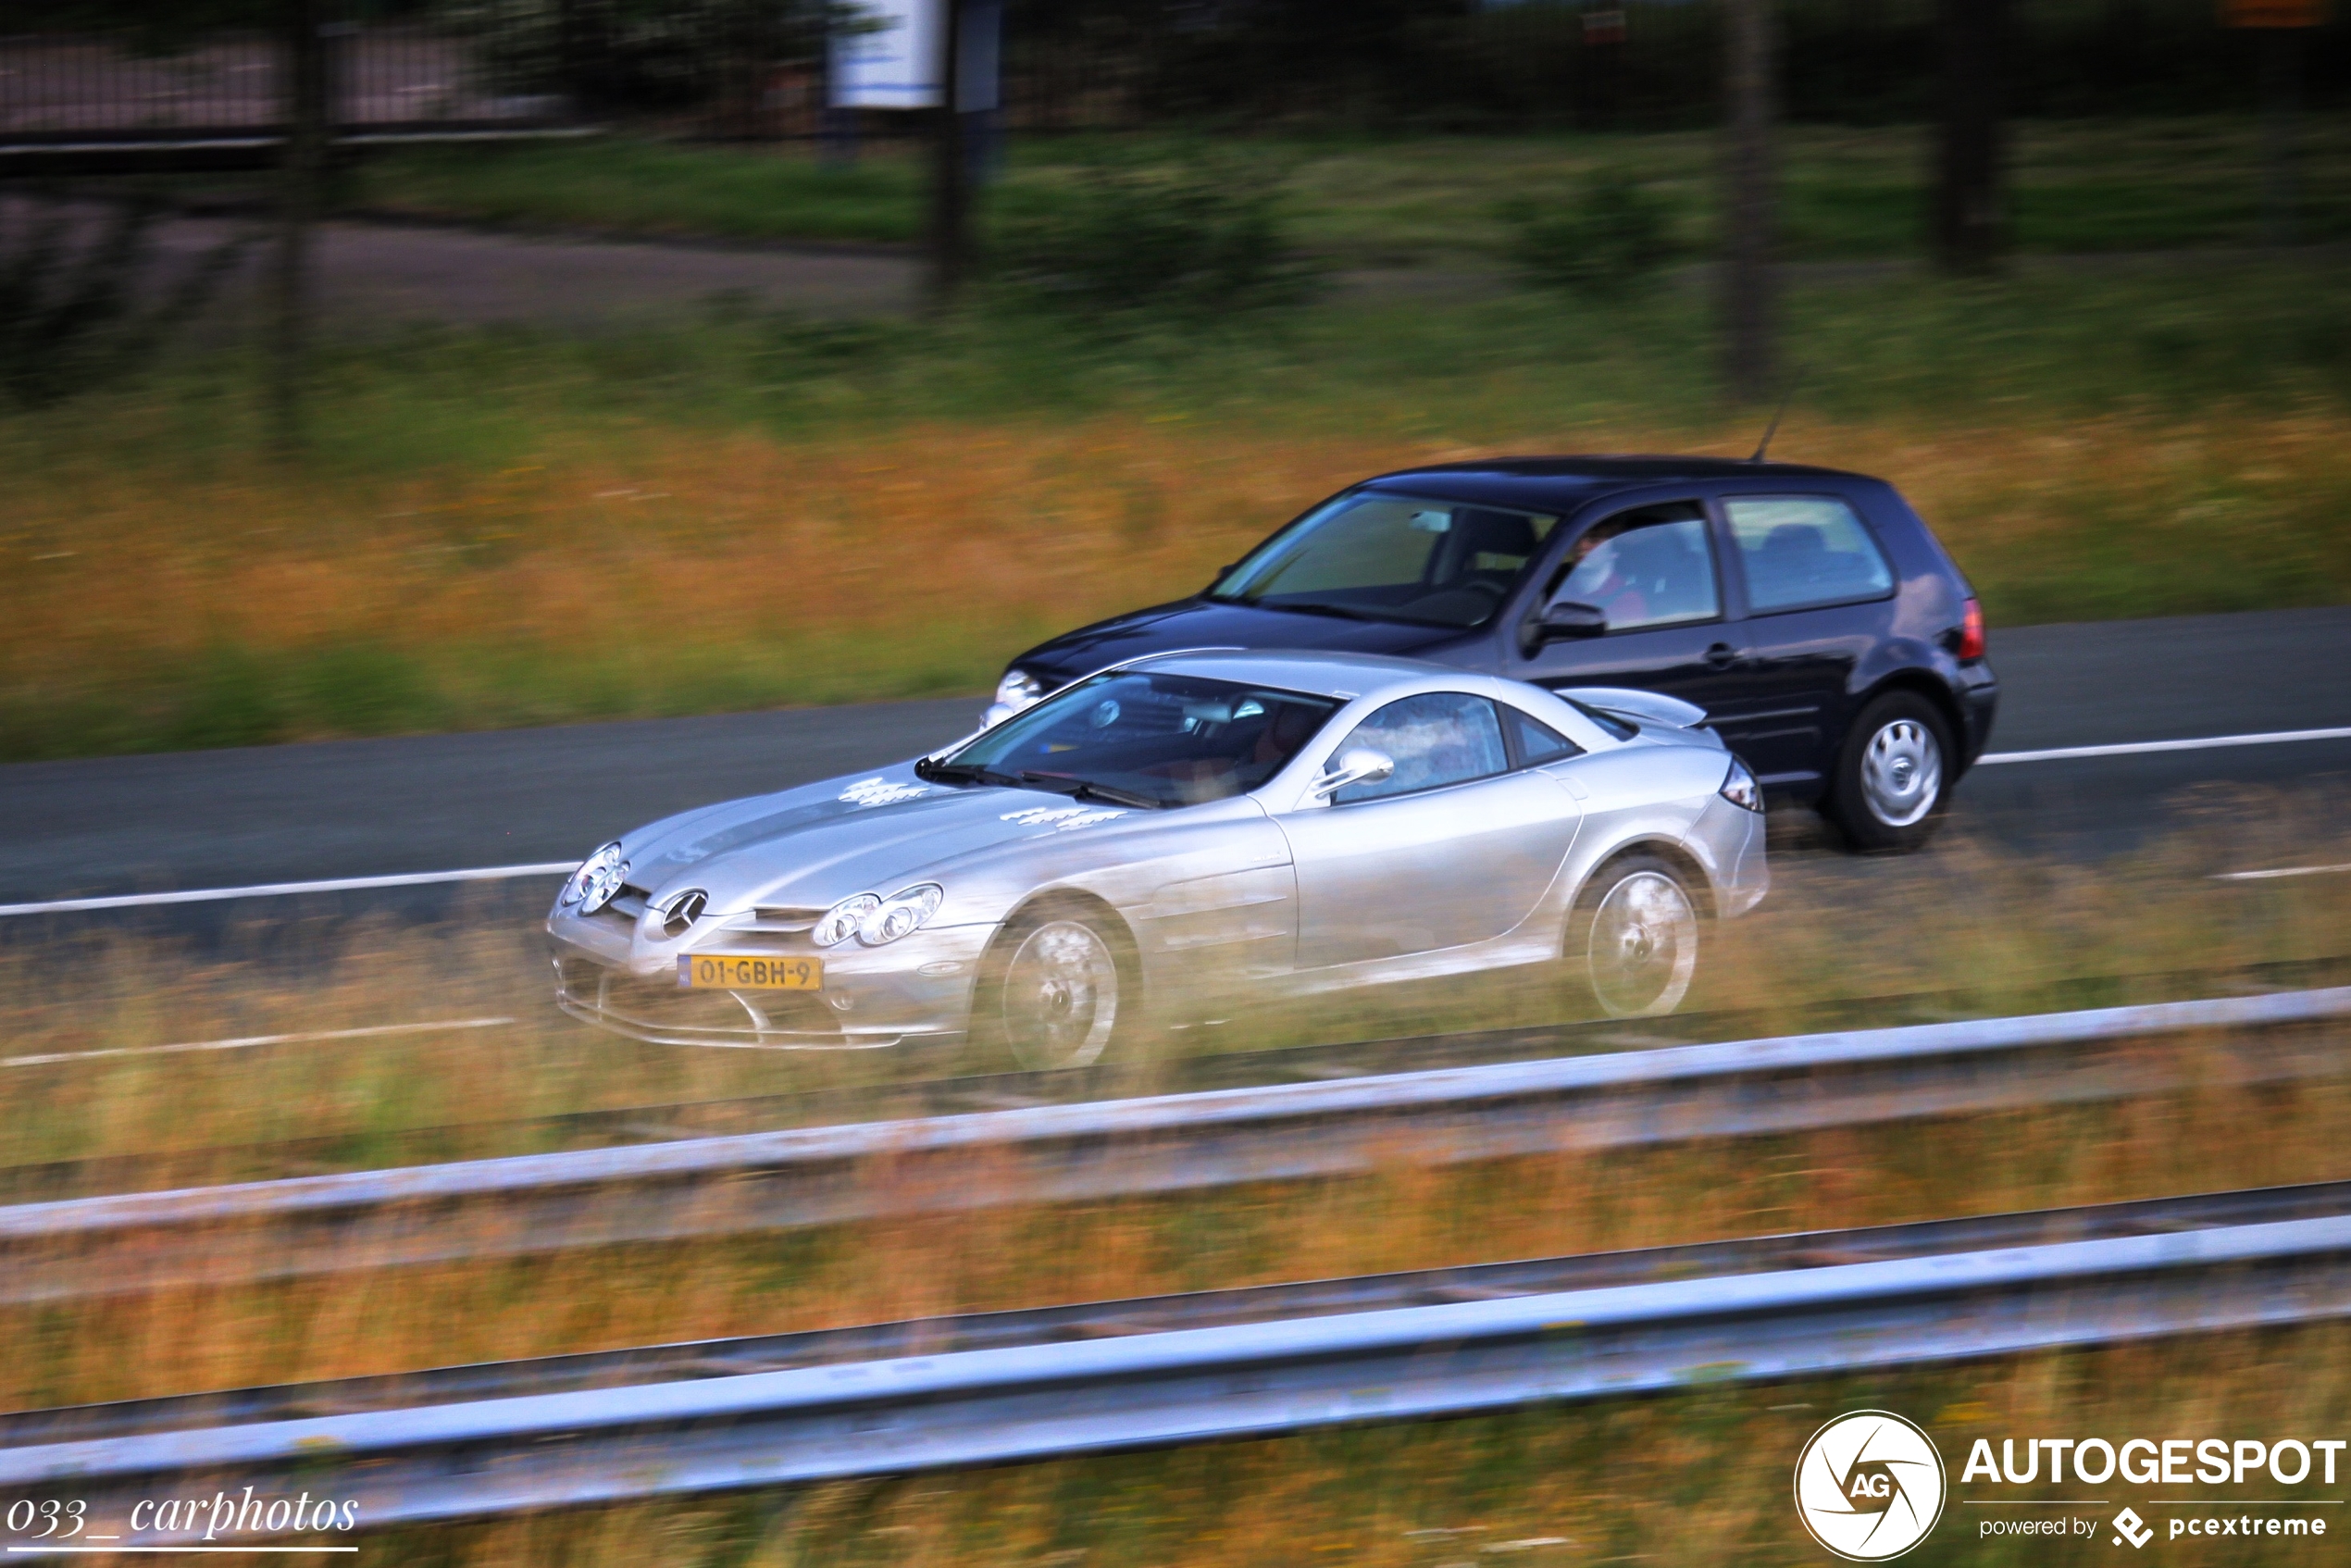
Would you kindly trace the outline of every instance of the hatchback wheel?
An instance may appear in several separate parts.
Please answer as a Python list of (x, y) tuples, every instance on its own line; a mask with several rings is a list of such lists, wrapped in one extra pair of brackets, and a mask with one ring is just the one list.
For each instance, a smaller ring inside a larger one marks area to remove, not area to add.
[(996, 971), (979, 1001), (980, 1022), (1001, 1035), (1014, 1059), (1025, 1068), (1039, 1070), (1088, 1066), (1101, 1060), (1122, 1033), (1123, 1007), (1132, 1005), (1128, 965), (1121, 962), (1122, 943), (1094, 919), (1068, 914), (1048, 913), (1018, 918), (998, 938)]
[(1929, 701), (1910, 692), (1893, 692), (1866, 706), (1847, 736), (1830, 794), (1831, 814), (1853, 848), (1865, 852), (1908, 852), (1921, 847), (1936, 827), (1947, 803), (1953, 753), (1947, 723)]
[(1585, 965), (1594, 1000), (1610, 1017), (1632, 1017), (1668, 1014), (1682, 1003), (1693, 980), (1698, 954), (1699, 925), (1695, 902), (1678, 869), (1658, 856), (1634, 853), (1610, 863), (1593, 877), (1579, 898), (1570, 929), (1567, 957)]

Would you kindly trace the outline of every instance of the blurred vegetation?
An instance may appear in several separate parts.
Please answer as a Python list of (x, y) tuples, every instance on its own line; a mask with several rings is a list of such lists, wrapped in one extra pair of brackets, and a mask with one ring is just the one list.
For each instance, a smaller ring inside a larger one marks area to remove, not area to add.
[[(1719, 405), (1704, 296), (1691, 280), (1607, 303), (1489, 289), (1353, 293), (1294, 312), (1150, 325), (1113, 337), (1039, 312), (980, 310), (947, 322), (825, 322), (731, 306), (693, 320), (572, 334), (506, 328), (342, 339), (321, 352), (307, 460), (290, 469), (267, 458), (259, 364), (194, 343), (150, 374), (62, 406), (0, 417), (0, 468), (11, 476), (0, 547), (0, 755), (28, 757), (986, 691), (1007, 658), (1046, 634), (1187, 591), (1269, 529), (1348, 481), (1411, 462), (1504, 451), (1751, 451), (1762, 416)], [(2046, 269), (1978, 284), (1893, 274), (1797, 287), (1787, 301), (1788, 342), (1805, 383), (1775, 450), (1890, 477), (1926, 512), (1981, 590), (1994, 625), (2343, 602), (2351, 586), (2351, 279), (2322, 264), (2217, 263)]]
[(1249, 155), (1191, 148), (1182, 157), (1106, 156), (1075, 168), (1052, 201), (1017, 209), (998, 226), (991, 260), (999, 279), (1028, 300), (1097, 325), (1115, 323), (1140, 310), (1196, 315), (1298, 303), (1313, 283), (1291, 243), (1279, 173)]
[(1511, 232), (1508, 254), (1522, 276), (1534, 284), (1603, 297), (1621, 295), (1646, 280), (1676, 257), (1670, 205), (1619, 171), (1600, 171), (1586, 176), (1574, 197), (1564, 202), (1521, 197), (1503, 203), (1497, 215)]
[(152, 193), (143, 193), (103, 216), (77, 215), (57, 202), (38, 204), (19, 199), (0, 209), (0, 390), (23, 405), (49, 404), (128, 375), (155, 357), (169, 338), (203, 308), (246, 249), (248, 238), (236, 236), (212, 248), (171, 280), (160, 280), (154, 230), (162, 208)]
[[(350, 171), (344, 199), (359, 208), (542, 228), (756, 239), (909, 243), (919, 237), (926, 167), (919, 145), (869, 141), (853, 168), (827, 168), (810, 146), (694, 146), (620, 138), (588, 143), (386, 152)], [(1498, 211), (1537, 192), (1571, 190), (1598, 173), (1633, 181), (1656, 199), (1674, 243), (1700, 255), (1710, 247), (1718, 194), (1710, 131), (1387, 137), (1265, 133), (1242, 142), (1252, 162), (1284, 169), (1284, 207), (1295, 243), (1336, 266), (1433, 265), (1492, 268), (1507, 256), (1513, 230)], [(2026, 253), (2109, 252), (2259, 243), (2261, 127), (2249, 116), (2019, 123), (2014, 126), (2015, 243)], [(1783, 248), (1794, 259), (1887, 258), (1922, 253), (1931, 159), (1927, 128), (1908, 124), (1875, 128), (1792, 127), (1784, 135)], [(1207, 143), (1183, 136), (1078, 136), (1014, 140), (1005, 178), (985, 194), (982, 223), (1017, 232), (1053, 220), (1089, 168), (1200, 162)], [(2351, 240), (2351, 115), (2309, 113), (2303, 118), (2299, 170), (2306, 239)], [(250, 184), (211, 176), (184, 182), (193, 193), (250, 192)]]

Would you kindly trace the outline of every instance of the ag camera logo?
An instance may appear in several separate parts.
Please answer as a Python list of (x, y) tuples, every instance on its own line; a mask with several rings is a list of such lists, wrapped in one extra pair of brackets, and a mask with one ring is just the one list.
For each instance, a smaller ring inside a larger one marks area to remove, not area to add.
[(1821, 1426), (1805, 1445), (1795, 1469), (1795, 1500), (1799, 1518), (1817, 1543), (1837, 1557), (1855, 1562), (1879, 1562), (1899, 1556), (1925, 1538), (1939, 1518), (1946, 1501), (1947, 1481), (1941, 1456), (1924, 1431), (1903, 1417), (1883, 1411), (1860, 1411), (1840, 1416)]

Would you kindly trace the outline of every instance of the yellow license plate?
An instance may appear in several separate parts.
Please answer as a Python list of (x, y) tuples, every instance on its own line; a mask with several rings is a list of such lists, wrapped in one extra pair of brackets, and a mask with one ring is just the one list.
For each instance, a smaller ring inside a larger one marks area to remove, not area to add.
[(821, 990), (824, 961), (811, 957), (703, 955), (681, 955), (678, 960), (678, 983), (681, 988), (700, 989)]

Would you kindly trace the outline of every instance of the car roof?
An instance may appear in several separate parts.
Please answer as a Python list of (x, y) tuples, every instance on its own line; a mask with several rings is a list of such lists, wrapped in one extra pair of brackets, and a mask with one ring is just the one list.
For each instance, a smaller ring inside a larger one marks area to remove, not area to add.
[(1440, 677), (1481, 686), (1477, 674), (1456, 666), (1384, 655), (1312, 650), (1252, 651), (1234, 649), (1140, 655), (1121, 666), (1204, 678), (1347, 700)]
[(1872, 480), (1847, 471), (1799, 464), (1687, 455), (1627, 454), (1504, 456), (1395, 470), (1364, 480), (1356, 488), (1412, 493), (1563, 515), (1591, 501), (1616, 493), (1664, 484), (1726, 480)]

